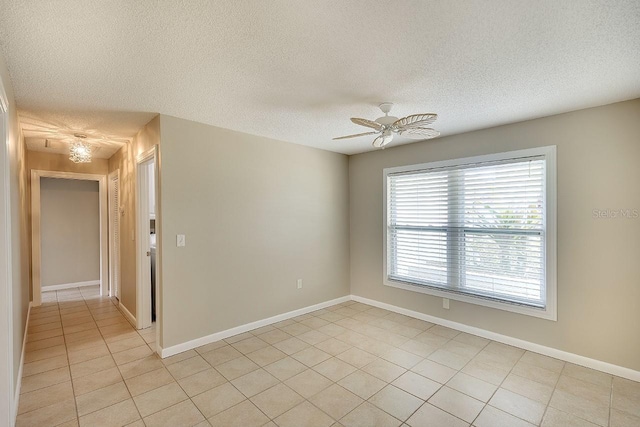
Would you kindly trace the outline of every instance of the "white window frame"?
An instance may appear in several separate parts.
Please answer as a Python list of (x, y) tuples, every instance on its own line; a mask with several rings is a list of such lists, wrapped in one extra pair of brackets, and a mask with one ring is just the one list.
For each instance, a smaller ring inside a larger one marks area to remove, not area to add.
[[(457, 159), (388, 168), (383, 169), (383, 192), (384, 196), (383, 211), (383, 284), (392, 287), (464, 302), (550, 320), (557, 321), (557, 218), (556, 204), (557, 194), (556, 145)], [(545, 170), (545, 249), (545, 283), (546, 303), (545, 308), (540, 308), (464, 294), (390, 279), (388, 273), (388, 259), (387, 255), (388, 241), (388, 175), (397, 173), (466, 165), (487, 162), (491, 162), (535, 156), (544, 156), (546, 161)]]

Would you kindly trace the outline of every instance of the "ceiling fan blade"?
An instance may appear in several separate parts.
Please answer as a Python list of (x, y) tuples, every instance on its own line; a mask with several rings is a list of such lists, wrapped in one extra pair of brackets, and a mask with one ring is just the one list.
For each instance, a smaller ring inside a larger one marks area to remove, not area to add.
[(352, 138), (369, 135), (377, 134), (379, 132), (364, 132), (366, 133), (362, 133), (345, 136), (333, 138), (333, 140), (339, 140)]
[(366, 119), (360, 118), (351, 118), (351, 121), (356, 124), (367, 127), (375, 129), (377, 131), (381, 131), (383, 128), (383, 126), (377, 122)]
[(410, 138), (415, 139), (429, 139), (434, 138), (440, 135), (440, 132), (430, 128), (421, 128), (413, 128), (403, 129), (399, 131), (399, 135)]
[(377, 136), (379, 137), (375, 138), (372, 144), (375, 148), (381, 148), (383, 145), (383, 137), (381, 136)]
[(377, 148), (383, 148), (393, 140), (393, 134), (389, 131), (387, 130), (386, 132), (374, 139), (372, 145)]
[(425, 113), (421, 114), (416, 114), (405, 117), (400, 119), (393, 123), (393, 127), (400, 128), (404, 128), (419, 127), (428, 125), (434, 122), (438, 118), (437, 114), (431, 113)]

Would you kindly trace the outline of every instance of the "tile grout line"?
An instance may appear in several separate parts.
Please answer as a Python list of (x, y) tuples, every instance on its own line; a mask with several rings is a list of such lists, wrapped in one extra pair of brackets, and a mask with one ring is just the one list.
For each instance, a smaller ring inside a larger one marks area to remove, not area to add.
[[(66, 337), (64, 331), (64, 326), (62, 322), (62, 314), (60, 311), (60, 307), (59, 302), (57, 296), (57, 290), (56, 293), (56, 299), (59, 313), (60, 317), (61, 327), (63, 334), (63, 340), (65, 347), (65, 354), (67, 358), (68, 367), (69, 373), (69, 381), (71, 386), (74, 406), (74, 410), (76, 417), (75, 419), (79, 422), (79, 417), (77, 404), (73, 382), (71, 375), (71, 364), (69, 358), (67, 345), (66, 341)], [(62, 422), (57, 425), (63, 424)]]
[[(512, 366), (507, 374), (497, 387), (485, 404), (483, 408), (469, 425), (473, 425), (477, 420), (480, 415), (488, 405), (496, 409), (501, 410), (498, 408), (496, 408), (488, 404), (491, 400), (500, 389), (515, 367), (522, 359), (526, 353), (526, 349), (520, 356), (516, 362)], [(524, 420), (525, 422), (529, 422), (513, 414), (509, 414), (517, 418)], [(490, 341), (483, 349), (487, 347), (491, 342)], [(538, 424), (538, 425), (542, 422), (542, 418)], [(516, 348), (518, 347), (513, 347)], [(522, 396), (525, 397), (527, 396)]]
[(614, 386), (615, 376), (612, 378), (610, 390), (609, 403), (609, 408), (608, 425), (610, 426), (612, 422), (613, 410), (613, 400)]
[[(559, 373), (558, 377), (555, 382), (553, 388), (553, 390), (543, 414), (543, 419), (542, 417), (541, 423), (543, 422), (547, 414), (550, 407), (550, 404), (554, 394), (555, 394), (557, 387), (558, 384), (567, 365), (567, 362), (564, 362), (562, 368)], [(552, 407), (554, 410), (555, 408)]]
[[(76, 413), (78, 424), (80, 423), (80, 417), (79, 410), (77, 402), (77, 397), (75, 392), (75, 388), (73, 384), (73, 378), (71, 372), (71, 363), (69, 359), (69, 369), (71, 380), (72, 388), (74, 396), (74, 404), (76, 409)], [(93, 320), (94, 324), (95, 323), (95, 319), (93, 316), (90, 308), (86, 301), (86, 299), (83, 294), (82, 296), (84, 304), (84, 305), (89, 312), (90, 315)], [(67, 349), (67, 357), (69, 357), (68, 354), (68, 346)], [(66, 342), (66, 333), (65, 335), (65, 344)], [(64, 326), (63, 328), (63, 333), (64, 331)], [(96, 323), (96, 327), (97, 329), (97, 325)]]
[[(69, 350), (67, 344), (66, 334), (64, 332), (64, 326), (62, 322), (62, 314), (60, 313), (61, 322), (63, 333), (63, 338), (65, 345), (65, 352), (67, 357), (69, 372), (70, 381), (72, 389), (74, 404), (75, 411), (76, 415), (76, 419), (80, 424), (80, 418), (74, 384), (73, 379), (71, 372), (71, 364), (69, 356)], [(88, 310), (86, 303), (83, 297), (83, 301)], [(56, 300), (57, 298), (57, 290), (56, 292)]]
[[(163, 368), (166, 369), (169, 374), (187, 397), (188, 398), (169, 407), (175, 406), (187, 400), (189, 400), (191, 403), (202, 416), (208, 423), (208, 419), (198, 406), (193, 402), (192, 398), (182, 386), (179, 381), (171, 372), (163, 362)], [(179, 363), (183, 361), (192, 359), (198, 356), (208, 364), (206, 360), (199, 355), (199, 353), (195, 352), (197, 354), (187, 359), (185, 359), (175, 363)], [(192, 374), (197, 375), (205, 370)], [(210, 367), (215, 370), (215, 368), (209, 364)], [(165, 408), (157, 412), (159, 412), (169, 408)], [(191, 375), (188, 376), (183, 378), (189, 378)], [(147, 416), (153, 415), (152, 413)], [(158, 389), (153, 389), (156, 390)], [(154, 390), (149, 390), (152, 391)], [(143, 421), (144, 423), (144, 418)]]
[[(492, 341), (488, 339), (488, 341), (474, 356), (459, 369), (457, 371), (447, 382), (443, 384), (441, 388), (432, 395), (429, 399), (435, 395), (439, 391), (448, 384), (449, 381), (459, 373), (461, 373), (463, 369), (473, 361), (475, 357), (488, 347)], [(469, 424), (471, 426), (477, 419), (487, 406), (489, 406), (489, 402), (498, 390), (504, 381), (504, 380), (498, 385), (496, 389), (487, 400), (486, 402), (481, 402), (483, 403), (483, 407)], [(440, 409), (461, 420), (461, 418), (456, 416), (441, 408)], [(458, 392), (474, 399), (476, 398), (463, 392)], [(447, 342), (451, 341), (462, 332), (461, 332), (455, 336)], [(474, 375), (466, 374), (474, 378), (482, 380), (473, 376)], [(505, 376), (505, 380), (508, 375)], [(519, 359), (523, 356), (521, 355)], [(424, 359), (431, 360), (426, 358)], [(475, 399), (479, 401), (479, 399)], [(465, 420), (462, 421), (466, 422)], [(428, 404), (428, 399), (427, 402)]]
[[(138, 414), (140, 420), (143, 419), (141, 414), (132, 396), (120, 369), (118, 365), (113, 357), (113, 354), (100, 327), (98, 325), (95, 317), (92, 310), (90, 308), (90, 313), (102, 338), (112, 360), (120, 376), (122, 382), (127, 390), (127, 392), (129, 395), (129, 399), (131, 399)], [(118, 308), (113, 303), (110, 298), (107, 298), (110, 304), (116, 309), (121, 316), (123, 315)], [(99, 410), (108, 408), (117, 405), (123, 401), (120, 401)]]
[[(115, 365), (121, 380), (126, 387), (126, 385), (118, 367), (118, 366), (113, 358), (111, 351), (108, 347), (104, 336), (98, 325), (92, 309), (89, 306), (86, 299), (83, 294), (83, 299), (91, 317), (93, 322), (95, 323), (99, 334), (108, 351), (111, 358)], [(83, 415), (83, 417), (91, 414), (108, 408), (116, 405), (122, 402), (122, 401), (105, 406), (107, 407), (101, 408)], [(84, 394), (92, 393), (101, 390), (110, 386), (111, 385), (105, 386)], [(129, 398), (133, 399), (131, 395), (127, 387), (127, 393), (129, 393)], [(77, 412), (78, 418), (77, 418), (80, 423), (80, 417), (79, 412)], [(77, 402), (77, 398), (74, 391), (74, 397)], [(76, 411), (78, 411), (77, 404), (76, 405)], [(95, 373), (104, 372), (102, 371), (98, 371)], [(83, 361), (79, 363), (84, 363)], [(92, 373), (88, 375), (93, 375)], [(134, 404), (135, 407), (135, 401)], [(142, 417), (139, 418), (142, 419)]]

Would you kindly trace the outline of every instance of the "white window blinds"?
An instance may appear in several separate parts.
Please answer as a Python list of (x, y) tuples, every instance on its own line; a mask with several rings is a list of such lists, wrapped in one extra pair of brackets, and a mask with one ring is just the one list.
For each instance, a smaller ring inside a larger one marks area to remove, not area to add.
[(545, 277), (545, 156), (521, 158), (392, 173), (387, 175), (387, 279), (469, 295), (540, 308), (546, 307)]

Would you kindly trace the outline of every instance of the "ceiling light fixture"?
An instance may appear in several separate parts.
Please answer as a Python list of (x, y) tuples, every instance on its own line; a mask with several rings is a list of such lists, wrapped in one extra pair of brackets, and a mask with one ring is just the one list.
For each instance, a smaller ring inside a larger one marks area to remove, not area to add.
[(77, 139), (71, 143), (70, 148), (70, 155), (69, 159), (75, 163), (90, 163), (92, 160), (92, 146), (82, 139), (86, 139), (86, 135), (80, 134), (73, 134)]

